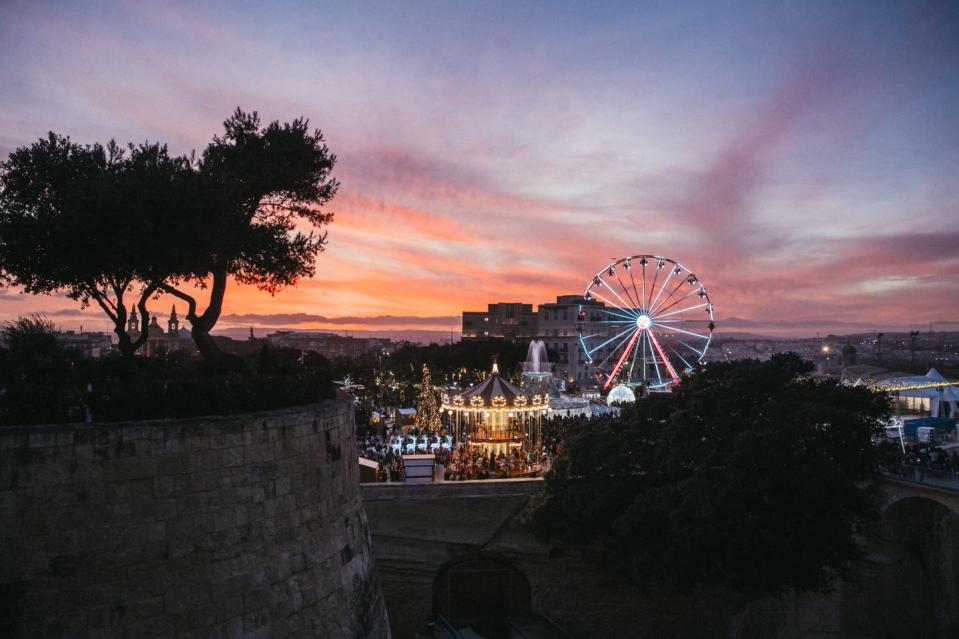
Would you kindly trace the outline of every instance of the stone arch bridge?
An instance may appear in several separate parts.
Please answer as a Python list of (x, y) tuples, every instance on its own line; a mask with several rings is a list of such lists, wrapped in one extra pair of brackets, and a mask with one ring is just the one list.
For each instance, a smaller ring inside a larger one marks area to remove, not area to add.
[(870, 555), (859, 584), (841, 584), (830, 595), (805, 595), (758, 601), (737, 616), (720, 597), (701, 593), (687, 598), (651, 593), (640, 598), (612, 587), (594, 565), (576, 553), (536, 541), (523, 521), (529, 502), (544, 491), (543, 480), (466, 481), (424, 485), (364, 484), (361, 490), (372, 533), (374, 556), (395, 639), (411, 639), (423, 630), (423, 621), (441, 605), (442, 611), (451, 610), (449, 569), (456, 566), (472, 569), (470, 579), (485, 580), (508, 592), (511, 607), (526, 607), (575, 637), (632, 637), (637, 636), (818, 638), (851, 636), (897, 638), (959, 636), (959, 483), (938, 477), (905, 474), (880, 481), (882, 519), (868, 540)]

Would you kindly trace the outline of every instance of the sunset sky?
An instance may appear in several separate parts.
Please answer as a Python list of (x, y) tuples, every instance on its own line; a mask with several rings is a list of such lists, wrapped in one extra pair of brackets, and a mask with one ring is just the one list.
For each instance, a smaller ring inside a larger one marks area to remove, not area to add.
[[(711, 293), (719, 328), (731, 317), (772, 324), (835, 320), (863, 326), (924, 326), (933, 321), (959, 320), (959, 2), (645, 2), (560, 4), (551, 2), (321, 3), (306, 2), (196, 3), (3, 2), (0, 6), (0, 157), (54, 129), (80, 142), (165, 140), (177, 154), (202, 149), (235, 107), (258, 111), (265, 120), (305, 117), (322, 130), (339, 159), (335, 174), (342, 184), (316, 277), (272, 297), (248, 288), (230, 288), (221, 326), (459, 330), (459, 314), (498, 301), (546, 302), (560, 294), (581, 292), (589, 277), (612, 258), (641, 253), (667, 255), (694, 270)], [(65, 327), (109, 328), (102, 316), (61, 297), (35, 298), (0, 289), (0, 321), (41, 309)], [(164, 299), (153, 307), (162, 318), (170, 309)]]

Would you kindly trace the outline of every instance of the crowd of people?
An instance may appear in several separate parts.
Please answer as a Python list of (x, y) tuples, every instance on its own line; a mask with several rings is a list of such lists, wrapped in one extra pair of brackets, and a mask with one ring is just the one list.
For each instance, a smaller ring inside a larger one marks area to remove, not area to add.
[(357, 445), (359, 456), (378, 463), (377, 481), (401, 481), (405, 480), (403, 460), (403, 454), (434, 454), (437, 467), (442, 467), (444, 480), (453, 481), (537, 476), (549, 468), (549, 454), (524, 452), (517, 447), (495, 453), (489, 449), (458, 442), (444, 432), (436, 433), (428, 430), (420, 431), (414, 426), (407, 430), (388, 428), (381, 434), (370, 430), (358, 437)]
[(543, 456), (532, 453), (527, 453), (518, 448), (513, 448), (495, 453), (491, 450), (483, 447), (458, 444), (448, 451), (444, 450), (437, 453), (436, 463), (443, 466), (445, 481), (452, 481), (482, 479), (501, 479), (528, 476), (537, 476), (542, 470)]
[(904, 452), (899, 442), (885, 441), (880, 444), (879, 449), (881, 470), (888, 474), (903, 476), (907, 474), (914, 476), (913, 469), (921, 471), (931, 471), (945, 478), (959, 479), (959, 457), (952, 453), (937, 446), (907, 444)]
[(358, 455), (362, 458), (370, 460), (378, 463), (377, 477), (386, 477), (391, 481), (400, 481), (402, 474), (402, 456), (394, 453), (391, 447), (382, 435), (371, 431), (357, 437), (357, 445)]

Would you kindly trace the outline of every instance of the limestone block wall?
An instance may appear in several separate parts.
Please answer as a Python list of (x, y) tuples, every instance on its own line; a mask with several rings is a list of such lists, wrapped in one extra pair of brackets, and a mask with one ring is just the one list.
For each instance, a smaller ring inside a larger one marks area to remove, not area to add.
[(195, 637), (390, 637), (385, 608), (373, 564), (368, 524), (359, 494), (351, 403), (341, 399), (306, 407), (239, 416), (94, 425), (66, 425), (0, 429), (0, 619), (7, 637)]

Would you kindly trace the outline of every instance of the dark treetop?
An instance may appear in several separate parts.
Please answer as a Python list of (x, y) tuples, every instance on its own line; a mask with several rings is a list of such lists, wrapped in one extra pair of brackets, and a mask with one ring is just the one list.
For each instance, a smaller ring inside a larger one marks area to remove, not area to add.
[(547, 495), (533, 517), (537, 534), (597, 550), (598, 558), (614, 573), (640, 586), (684, 589), (702, 586), (721, 587), (748, 597), (774, 594), (785, 588), (826, 590), (835, 577), (852, 578), (863, 553), (855, 535), (875, 516), (872, 485), (875, 458), (869, 437), (888, 410), (886, 399), (863, 388), (853, 388), (804, 376), (810, 367), (790, 353), (764, 363), (752, 360), (714, 364), (684, 381), (672, 395), (646, 398), (623, 410), (621, 417), (567, 425), (566, 447), (547, 480)]
[[(330, 222), (333, 213), (320, 210), (335, 194), (339, 184), (330, 176), (335, 162), (319, 130), (310, 131), (307, 120), (261, 125), (258, 115), (237, 110), (224, 124), (224, 136), (215, 136), (199, 159), (170, 156), (165, 145), (151, 144), (121, 148), (115, 144), (82, 146), (54, 133), (28, 147), (17, 149), (0, 167), (0, 277), (34, 295), (64, 291), (85, 305), (95, 301), (112, 321), (123, 354), (132, 355), (148, 336), (148, 301), (162, 291), (185, 301), (192, 335), (201, 354), (211, 363), (224, 366), (232, 364), (209, 335), (221, 314), (228, 278), (274, 293), (314, 273), (316, 257), (326, 243), (326, 233), (297, 231), (298, 220), (314, 230)], [(142, 332), (135, 341), (125, 332), (129, 313), (140, 312)], [(199, 309), (193, 286), (210, 289), (206, 309)], [(127, 296), (135, 298), (132, 309)]]

